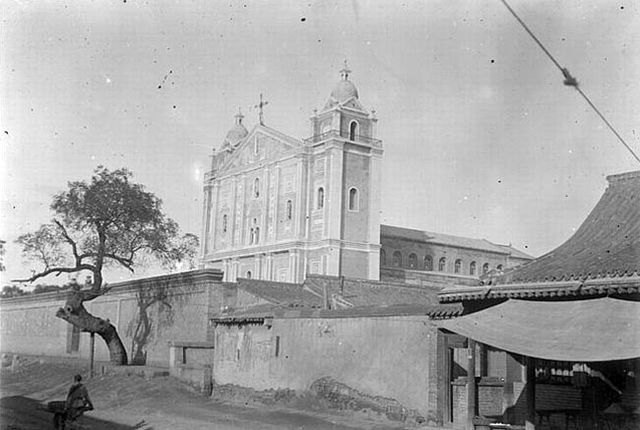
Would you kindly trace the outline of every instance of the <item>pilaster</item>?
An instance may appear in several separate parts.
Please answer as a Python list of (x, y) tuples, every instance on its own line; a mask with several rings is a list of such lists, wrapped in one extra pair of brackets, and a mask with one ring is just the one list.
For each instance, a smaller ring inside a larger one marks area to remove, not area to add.
[(294, 214), (292, 218), (295, 222), (294, 227), (294, 235), (296, 238), (300, 238), (300, 230), (301, 228), (299, 220), (299, 208), (301, 204), (301, 200), (304, 188), (303, 173), (303, 168), (304, 158), (298, 158), (296, 170), (296, 179), (297, 185), (296, 189), (295, 206), (293, 209)]
[(209, 231), (208, 238), (209, 244), (209, 251), (214, 251), (216, 248), (216, 230), (219, 211), (218, 205), (219, 195), (219, 182), (216, 181), (213, 185), (209, 190), (210, 191), (209, 198), (210, 206), (207, 223), (207, 227)]
[(205, 185), (203, 194), (204, 198), (203, 207), (202, 230), (202, 240), (200, 253), (203, 262), (205, 256), (208, 252), (208, 249), (213, 248), (209, 242), (210, 238), (209, 231), (209, 220), (211, 216), (211, 188), (209, 185)]
[(328, 185), (325, 190), (324, 226), (325, 232), (324, 237), (334, 239), (342, 239), (342, 216), (343, 184), (344, 152), (343, 144), (337, 141), (333, 141), (328, 151), (330, 160), (330, 170), (325, 173), (325, 183)]

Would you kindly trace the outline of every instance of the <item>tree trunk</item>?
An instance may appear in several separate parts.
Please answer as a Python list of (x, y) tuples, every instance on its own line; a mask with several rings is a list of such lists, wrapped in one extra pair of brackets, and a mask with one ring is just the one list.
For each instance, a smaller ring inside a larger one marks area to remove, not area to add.
[(111, 363), (121, 365), (127, 364), (127, 355), (126, 350), (119, 336), (115, 327), (107, 320), (93, 316), (83, 307), (83, 302), (87, 300), (85, 294), (81, 291), (73, 291), (68, 298), (63, 309), (62, 307), (56, 312), (56, 316), (68, 322), (86, 332), (98, 334), (106, 343), (110, 353), (110, 359)]

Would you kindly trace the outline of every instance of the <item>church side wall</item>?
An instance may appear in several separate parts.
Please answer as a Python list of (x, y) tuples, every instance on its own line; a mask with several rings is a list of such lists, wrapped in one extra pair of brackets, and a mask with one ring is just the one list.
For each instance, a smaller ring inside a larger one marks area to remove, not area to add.
[[(381, 269), (386, 268), (401, 268), (417, 270), (424, 270), (424, 260), (426, 255), (432, 256), (433, 271), (440, 271), (438, 266), (440, 258), (445, 258), (445, 266), (443, 272), (454, 274), (455, 270), (454, 264), (457, 259), (461, 260), (461, 269), (459, 275), (470, 276), (470, 262), (476, 261), (476, 272), (475, 276), (482, 274), (482, 268), (485, 263), (489, 263), (489, 270), (494, 269), (501, 264), (505, 269), (507, 266), (507, 255), (472, 249), (413, 241), (406, 239), (389, 236), (380, 236), (381, 243), (386, 259), (386, 264), (381, 263)], [(400, 251), (402, 256), (402, 261), (400, 266), (395, 266), (393, 256), (395, 251)], [(409, 255), (413, 253), (417, 254), (416, 267), (410, 267)]]
[(366, 279), (368, 274), (370, 253), (366, 251), (360, 251), (343, 249), (341, 257), (341, 275), (346, 277)]
[[(347, 241), (364, 242), (377, 241), (378, 238), (368, 238), (369, 226), (369, 202), (370, 184), (371, 180), (370, 175), (370, 158), (364, 153), (353, 152), (349, 149), (351, 145), (345, 145), (344, 163), (343, 204), (342, 220), (343, 228), (343, 239)], [(349, 209), (349, 193), (351, 188), (357, 189), (357, 199), (354, 210)], [(367, 273), (365, 272), (361, 277), (366, 277)]]
[(215, 329), (215, 344), (213, 374), (217, 384), (235, 384), (260, 390), (286, 388), (302, 391), (307, 390), (315, 380), (327, 376), (367, 394), (394, 398), (410, 409), (416, 409), (426, 416), (437, 415), (437, 397), (429, 394), (437, 390), (437, 369), (435, 365), (437, 346), (437, 330), (427, 317), (362, 317), (330, 319), (310, 318), (274, 319), (270, 328), (264, 325), (217, 325)]

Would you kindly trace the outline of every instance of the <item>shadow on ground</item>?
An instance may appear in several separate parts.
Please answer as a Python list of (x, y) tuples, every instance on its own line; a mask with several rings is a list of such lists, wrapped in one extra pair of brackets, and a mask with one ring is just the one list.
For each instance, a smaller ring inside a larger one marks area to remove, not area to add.
[[(0, 398), (0, 430), (40, 430), (49, 428), (53, 428), (53, 414), (47, 411), (44, 405), (38, 401), (24, 396), (12, 396)], [(77, 422), (75, 428), (79, 429), (104, 430), (153, 430), (153, 428), (142, 421), (132, 426), (120, 424), (94, 418), (92, 418), (89, 413), (80, 418)]]

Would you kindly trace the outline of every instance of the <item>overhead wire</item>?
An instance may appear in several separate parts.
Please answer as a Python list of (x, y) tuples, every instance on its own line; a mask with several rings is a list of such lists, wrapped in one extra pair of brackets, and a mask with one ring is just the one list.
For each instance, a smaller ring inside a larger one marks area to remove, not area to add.
[(600, 111), (582, 90), (579, 86), (577, 79), (571, 75), (567, 68), (563, 68), (560, 64), (546, 48), (510, 6), (506, 0), (500, 0), (503, 4), (520, 24), (531, 37), (561, 72), (563, 75), (564, 79), (563, 83), (568, 86), (573, 86), (608, 127), (639, 163), (640, 163), (640, 158), (625, 141)]

